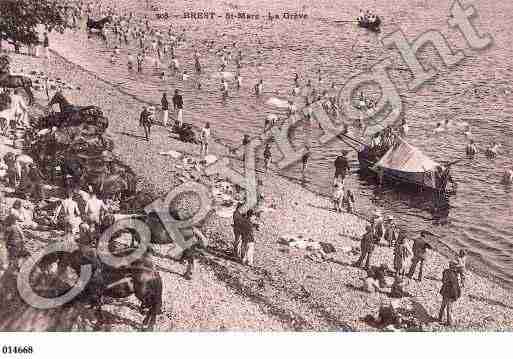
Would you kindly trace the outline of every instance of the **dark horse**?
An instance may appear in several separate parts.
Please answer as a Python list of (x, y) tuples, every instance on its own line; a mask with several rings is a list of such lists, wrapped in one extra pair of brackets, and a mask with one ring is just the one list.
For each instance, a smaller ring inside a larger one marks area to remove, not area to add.
[(19, 89), (22, 92), (28, 103), (28, 105), (32, 105), (34, 102), (34, 96), (32, 90), (32, 80), (26, 76), (18, 75), (12, 75), (8, 73), (0, 73), (0, 87), (5, 88)]
[(55, 104), (59, 105), (60, 109), (60, 113), (51, 113), (50, 115), (40, 118), (39, 123), (35, 125), (39, 128), (47, 128), (55, 126), (57, 127), (64, 126), (75, 126), (84, 123), (90, 124), (98, 127), (102, 132), (106, 130), (108, 126), (108, 119), (103, 116), (103, 112), (99, 107), (91, 105), (89, 106), (76, 106), (70, 103), (64, 96), (61, 91), (57, 91), (47, 106), (50, 107)]
[[(134, 294), (140, 303), (139, 312), (145, 316), (142, 323), (143, 330), (153, 330), (156, 322), (156, 316), (162, 313), (162, 296), (163, 286), (160, 274), (155, 268), (147, 252), (141, 257), (127, 266), (122, 266), (117, 268), (101, 263), (96, 252), (91, 253), (78, 250), (72, 253), (60, 252), (53, 253), (43, 258), (39, 266), (45, 273), (52, 263), (58, 263), (59, 272), (63, 275), (68, 267), (78, 275), (80, 274), (82, 265), (92, 265), (93, 275), (87, 284), (84, 290), (75, 300), (88, 303), (96, 310), (99, 327), (104, 323), (104, 318), (102, 307), (106, 298), (118, 299), (127, 298)], [(112, 255), (119, 257), (125, 257), (134, 251), (133, 244), (141, 241), (137, 238), (130, 247), (116, 248), (116, 238), (121, 233), (115, 233), (112, 237), (108, 247)], [(109, 215), (99, 233), (113, 223), (113, 218)], [(131, 235), (137, 236), (136, 232)]]
[(90, 34), (93, 30), (95, 30), (101, 34), (105, 41), (105, 36), (103, 32), (105, 25), (113, 21), (111, 16), (106, 17), (96, 21), (90, 18), (88, 18), (87, 23), (87, 29)]

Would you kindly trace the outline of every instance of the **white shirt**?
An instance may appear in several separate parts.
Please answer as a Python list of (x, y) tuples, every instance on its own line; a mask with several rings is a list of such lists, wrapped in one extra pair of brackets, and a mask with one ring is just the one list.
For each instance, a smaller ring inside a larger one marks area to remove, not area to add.
[(210, 128), (203, 128), (200, 135), (201, 140), (205, 141), (208, 140), (211, 134), (211, 132)]

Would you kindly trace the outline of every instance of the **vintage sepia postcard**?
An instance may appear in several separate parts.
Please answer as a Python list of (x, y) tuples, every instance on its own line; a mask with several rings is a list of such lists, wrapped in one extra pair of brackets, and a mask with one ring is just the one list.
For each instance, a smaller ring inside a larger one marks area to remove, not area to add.
[[(0, 0), (0, 331), (7, 332), (409, 332), (493, 332), (513, 330), (513, 134), (511, 1), (395, 0), (246, 1), (60, 0)], [(2, 354), (32, 354), (33, 347), (5, 343)]]

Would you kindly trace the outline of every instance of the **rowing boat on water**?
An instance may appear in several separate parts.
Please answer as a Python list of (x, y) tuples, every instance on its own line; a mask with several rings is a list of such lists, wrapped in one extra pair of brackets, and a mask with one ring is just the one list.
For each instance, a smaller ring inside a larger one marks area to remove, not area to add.
[(381, 156), (369, 146), (363, 146), (363, 149), (358, 152), (358, 158), (361, 170), (365, 172), (370, 172), (385, 180), (390, 180), (394, 182), (399, 182), (403, 184), (413, 185), (422, 190), (429, 190), (433, 191), (446, 192), (447, 183), (451, 180), (448, 174), (440, 177), (436, 173), (437, 168), (440, 167), (445, 170), (441, 165), (424, 154), (417, 148), (411, 145), (397, 136), (397, 141), (395, 145), (390, 148)]
[(370, 30), (374, 32), (379, 32), (381, 31), (380, 27), (381, 23), (381, 20), (379, 16), (376, 16), (376, 17), (375, 21), (370, 21), (364, 18), (365, 19), (357, 19), (358, 25), (359, 26)]

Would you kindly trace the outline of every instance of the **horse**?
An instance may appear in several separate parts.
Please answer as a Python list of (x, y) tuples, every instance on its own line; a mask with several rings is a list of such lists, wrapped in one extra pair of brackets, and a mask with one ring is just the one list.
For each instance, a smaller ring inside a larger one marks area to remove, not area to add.
[(108, 16), (106, 17), (96, 21), (90, 18), (87, 19), (87, 24), (86, 24), (88, 32), (89, 33), (91, 33), (93, 29), (94, 30), (98, 31), (106, 41), (106, 38), (103, 32), (105, 25), (112, 22), (112, 16)]
[[(69, 268), (78, 275), (81, 271), (81, 265), (93, 265), (93, 275), (80, 295), (75, 298), (76, 302), (89, 303), (95, 309), (98, 322), (102, 324), (104, 320), (102, 307), (106, 298), (117, 299), (127, 298), (134, 294), (140, 303), (139, 312), (145, 316), (142, 323), (143, 330), (153, 330), (156, 322), (157, 315), (162, 314), (162, 293), (163, 289), (162, 280), (159, 272), (153, 268), (153, 265), (146, 252), (142, 258), (135, 261), (129, 265), (116, 268), (99, 262), (95, 254), (83, 253), (80, 249), (71, 253), (65, 252), (58, 252), (45, 256), (39, 263), (40, 270), (44, 273), (48, 273), (51, 264), (57, 263), (59, 276)], [(134, 248), (114, 249), (114, 255), (120, 257), (129, 255), (133, 252)]]
[(32, 90), (32, 80), (26, 76), (18, 75), (12, 75), (8, 73), (4, 72), (5, 73), (0, 73), (0, 88), (6, 88), (19, 89), (23, 95), (26, 99), (29, 105), (32, 105), (34, 102), (34, 96)]
[[(98, 250), (98, 240), (102, 234), (115, 223), (114, 215), (107, 215), (98, 228), (98, 233), (87, 232), (87, 225), (81, 224), (81, 235), (80, 242), (85, 245), (71, 253), (67, 252), (55, 252), (47, 255), (39, 261), (38, 266), (40, 271), (48, 276), (52, 265), (57, 263), (57, 278), (61, 277), (66, 273), (68, 268), (79, 275), (83, 265), (92, 265), (93, 274), (83, 290), (72, 302), (89, 303), (96, 312), (98, 323), (102, 323), (104, 318), (102, 308), (106, 298), (118, 299), (127, 298), (134, 294), (140, 303), (139, 312), (144, 315), (142, 325), (144, 330), (152, 330), (155, 325), (157, 315), (162, 314), (162, 296), (163, 288), (162, 279), (159, 272), (155, 269), (150, 256), (150, 252), (146, 251), (142, 256), (129, 264), (116, 267), (100, 262)], [(125, 258), (136, 250), (135, 244), (142, 242), (137, 232), (129, 230), (120, 230), (111, 235), (106, 249), (115, 257)], [(131, 237), (131, 244), (122, 243), (122, 236), (128, 233)], [(82, 239), (88, 239), (88, 244), (83, 243)], [(64, 291), (69, 291), (67, 287)]]
[(57, 91), (48, 104), (49, 109), (55, 104), (59, 104), (60, 111), (59, 113), (51, 112), (50, 115), (40, 118), (36, 126), (38, 128), (45, 128), (79, 125), (83, 123), (91, 124), (96, 126), (103, 132), (108, 128), (108, 119), (103, 116), (103, 111), (97, 106), (92, 105), (86, 106), (77, 106), (70, 103), (64, 96), (61, 91)]

